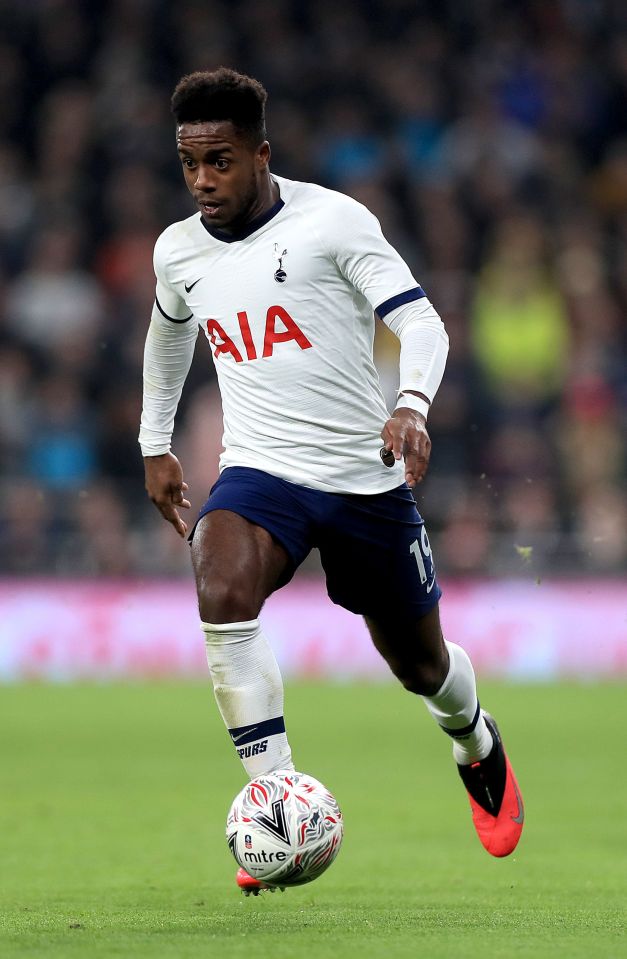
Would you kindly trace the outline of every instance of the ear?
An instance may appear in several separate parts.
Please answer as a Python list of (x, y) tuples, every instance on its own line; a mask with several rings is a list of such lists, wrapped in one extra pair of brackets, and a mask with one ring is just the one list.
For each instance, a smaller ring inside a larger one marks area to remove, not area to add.
[(266, 139), (259, 147), (257, 151), (256, 158), (258, 169), (262, 171), (266, 169), (270, 161), (271, 155), (271, 150), (269, 142)]

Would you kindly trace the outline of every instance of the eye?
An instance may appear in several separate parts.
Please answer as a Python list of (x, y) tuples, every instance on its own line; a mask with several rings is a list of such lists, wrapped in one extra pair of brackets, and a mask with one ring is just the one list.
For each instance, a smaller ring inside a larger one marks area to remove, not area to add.
[(195, 164), (194, 160), (190, 157), (185, 156), (181, 158), (181, 161), (183, 165), (189, 169), (190, 169), (194, 168)]
[(229, 165), (229, 161), (224, 158), (220, 158), (215, 161), (216, 168), (220, 170), (224, 170), (228, 169)]

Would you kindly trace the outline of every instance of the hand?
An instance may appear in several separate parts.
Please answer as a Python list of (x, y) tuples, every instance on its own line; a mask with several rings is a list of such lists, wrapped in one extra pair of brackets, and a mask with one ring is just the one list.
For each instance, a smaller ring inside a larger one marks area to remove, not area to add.
[(182, 520), (176, 507), (191, 508), (191, 503), (182, 495), (189, 489), (188, 484), (183, 481), (183, 475), (181, 466), (176, 456), (170, 452), (156, 456), (150, 456), (144, 457), (145, 476), (145, 487), (151, 500), (159, 510), (164, 519), (171, 523), (180, 537), (185, 537), (188, 528), (186, 523)]
[(428, 468), (431, 446), (431, 442), (426, 429), (426, 421), (423, 415), (409, 408), (399, 407), (394, 412), (392, 416), (386, 423), (381, 433), (386, 449), (393, 452), (395, 460), (399, 460), (403, 456), (405, 460), (405, 479), (409, 487), (413, 487), (423, 479)]

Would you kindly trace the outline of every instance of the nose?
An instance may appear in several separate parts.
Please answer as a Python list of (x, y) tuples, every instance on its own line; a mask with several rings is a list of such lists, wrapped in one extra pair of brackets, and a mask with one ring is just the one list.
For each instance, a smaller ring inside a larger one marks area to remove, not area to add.
[(215, 189), (215, 184), (213, 181), (213, 176), (211, 166), (204, 164), (198, 164), (197, 173), (195, 184), (196, 189), (205, 192), (213, 192)]

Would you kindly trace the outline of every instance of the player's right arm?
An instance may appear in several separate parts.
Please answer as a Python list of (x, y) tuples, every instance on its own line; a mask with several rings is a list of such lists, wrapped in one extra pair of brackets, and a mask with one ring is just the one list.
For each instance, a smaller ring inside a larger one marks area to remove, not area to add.
[(165, 520), (171, 523), (179, 535), (185, 537), (187, 526), (177, 509), (190, 507), (190, 502), (183, 497), (188, 485), (184, 482), (181, 465), (170, 449), (175, 416), (185, 380), (192, 361), (198, 329), (197, 323), (179, 294), (169, 285), (167, 277), (167, 244), (163, 234), (155, 245), (154, 266), (157, 280), (156, 295), (144, 351), (143, 384), (143, 405), (139, 441), (144, 459), (146, 491)]

